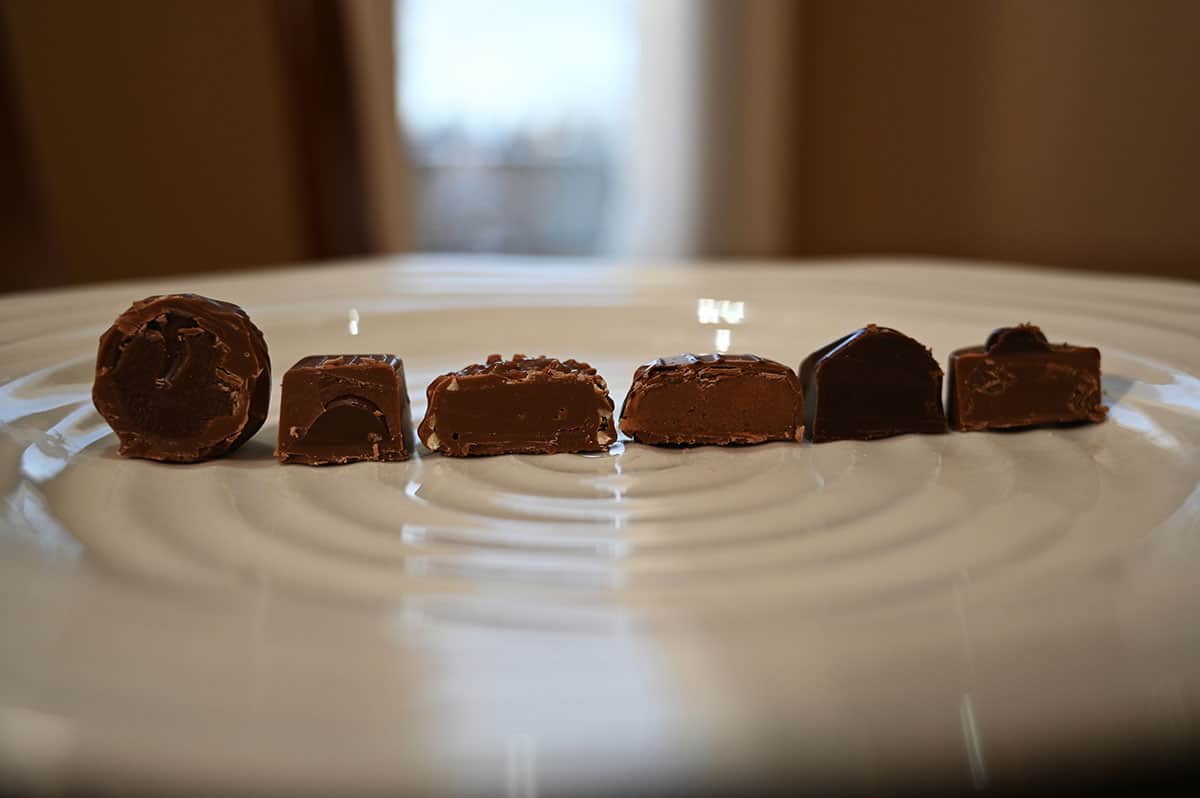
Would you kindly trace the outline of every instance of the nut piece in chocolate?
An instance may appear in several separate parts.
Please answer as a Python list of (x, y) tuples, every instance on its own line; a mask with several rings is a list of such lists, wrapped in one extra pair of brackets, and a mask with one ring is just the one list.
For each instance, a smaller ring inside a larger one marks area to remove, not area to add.
[(944, 433), (948, 430), (941, 397), (943, 372), (926, 347), (896, 330), (871, 324), (831, 343), (812, 353), (801, 363), (800, 378), (804, 388), (806, 426), (814, 443), (847, 439), (868, 440), (909, 433)]
[(508, 361), (495, 354), (489, 356), (486, 364), (477, 364), (437, 377), (427, 388), (428, 408), (419, 430), (420, 438), (428, 448), (451, 456), (492, 455), (511, 453), (603, 452), (616, 438), (612, 418), (614, 406), (603, 378), (587, 363), (543, 357), (531, 358), (518, 354)]
[(756, 444), (772, 441), (801, 441), (803, 434), (803, 396), (800, 382), (795, 372), (785, 365), (753, 355), (713, 354), (683, 355), (657, 359), (638, 368), (622, 408), (620, 419), (620, 429), (638, 442), (657, 445), (711, 445)]
[(271, 384), (269, 355), (262, 333), (238, 305), (193, 294), (155, 295), (135, 303), (117, 318), (100, 339), (93, 393), (94, 405), (120, 438), (119, 455), (172, 462), (195, 462), (224, 455), (239, 447), (259, 430), (267, 416)]
[(360, 354), (356, 355), (314, 355), (302, 358), (283, 377), (277, 457), (281, 462), (311, 465), (342, 464), (357, 461), (402, 461), (410, 458), (414, 447), (411, 414), (402, 360), (391, 354)]
[(951, 426), (963, 431), (1022, 427), (1069, 422), (1101, 422), (1107, 417), (1107, 409), (1102, 403), (1100, 352), (1096, 348), (1049, 343), (1040, 328), (1030, 323), (995, 330), (984, 345), (955, 350), (950, 356), (948, 374), (949, 385), (948, 408)]

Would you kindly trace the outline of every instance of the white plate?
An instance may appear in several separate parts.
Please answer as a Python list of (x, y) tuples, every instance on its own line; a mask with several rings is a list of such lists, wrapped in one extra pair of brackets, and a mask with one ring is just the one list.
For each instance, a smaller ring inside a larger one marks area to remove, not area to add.
[[(135, 788), (538, 793), (730, 784), (750, 778), (858, 785), (938, 783), (961, 787), (1005, 784), (1096, 754), (1169, 758), (1196, 745), (1200, 702), (1200, 338), (1200, 286), (1174, 282), (1082, 276), (937, 262), (633, 267), (554, 261), (408, 259), (226, 279), (113, 286), (0, 299), (0, 641), (0, 774), (19, 785)], [(233, 458), (189, 467), (123, 460), (89, 400), (97, 334), (133, 299), (167, 290), (194, 290), (242, 304), (265, 332), (278, 377), (303, 354), (391, 351), (404, 358), (417, 420), (430, 378), (498, 351), (578, 357), (598, 366), (619, 405), (636, 365), (657, 355), (713, 350), (718, 329), (730, 330), (731, 347), (796, 365), (811, 350), (868, 321), (893, 326), (932, 346), (939, 361), (998, 326), (1033, 320), (1053, 339), (1101, 347), (1110, 420), (1102, 425), (1015, 433), (904, 437), (877, 442), (665, 450), (629, 444), (607, 456), (525, 456), (312, 468), (279, 466), (271, 459), (278, 395), (265, 429)], [(733, 305), (716, 325), (697, 321), (699, 298), (745, 302), (741, 322)]]

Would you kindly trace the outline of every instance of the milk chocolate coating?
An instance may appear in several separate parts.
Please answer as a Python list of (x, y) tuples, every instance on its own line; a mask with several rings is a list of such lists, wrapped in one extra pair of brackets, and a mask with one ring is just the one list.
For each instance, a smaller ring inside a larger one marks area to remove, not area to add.
[(805, 419), (812, 441), (819, 442), (847, 439), (869, 440), (907, 433), (945, 433), (947, 426), (941, 396), (943, 372), (926, 347), (896, 330), (871, 324), (812, 352), (801, 364), (800, 379), (804, 387)]
[(263, 335), (239, 306), (194, 294), (154, 296), (135, 303), (117, 318), (100, 339), (93, 393), (94, 405), (120, 438), (120, 455), (175, 462), (193, 462), (229, 454), (256, 433), (267, 417), (271, 383), (268, 351)]
[(657, 359), (638, 368), (622, 408), (620, 419), (620, 429), (638, 442), (657, 445), (710, 445), (757, 444), (769, 441), (800, 441), (803, 434), (803, 399), (801, 385), (795, 372), (785, 365), (753, 355), (711, 354), (678, 356)]
[(493, 353), (486, 362), (437, 377), (427, 388), (428, 409), (419, 429), (420, 439), (429, 449), (453, 456), (604, 451), (615, 438), (612, 419), (613, 405), (603, 378), (588, 364), (570, 360), (562, 361), (545, 357), (529, 358), (518, 354), (508, 361)]
[(402, 360), (391, 354), (314, 355), (303, 358), (285, 373), (282, 386), (280, 422), (276, 455), (281, 462), (311, 465), (342, 464), (355, 461), (401, 461), (411, 458), (414, 444), (411, 416)]
[(1107, 408), (1102, 405), (1100, 353), (1096, 348), (1049, 343), (1040, 328), (1030, 323), (995, 330), (984, 345), (959, 349), (950, 355), (948, 372), (949, 386), (948, 409), (951, 425), (959, 431), (1022, 427), (1069, 422), (1101, 422), (1107, 417)]

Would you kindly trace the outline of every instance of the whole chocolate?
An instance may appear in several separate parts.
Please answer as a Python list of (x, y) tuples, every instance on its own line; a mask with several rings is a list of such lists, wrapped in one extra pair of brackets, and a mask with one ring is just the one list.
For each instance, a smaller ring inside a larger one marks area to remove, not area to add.
[(303, 358), (285, 373), (282, 384), (280, 420), (276, 455), (281, 462), (314, 465), (339, 464), (362, 460), (397, 461), (410, 459), (414, 445), (411, 415), (402, 360), (391, 354), (314, 355)]
[(800, 366), (800, 379), (804, 386), (805, 418), (811, 439), (816, 442), (850, 439), (867, 440), (908, 433), (945, 433), (947, 428), (941, 395), (943, 372), (927, 348), (915, 340), (893, 329), (870, 324), (815, 351)]
[(1050, 343), (1039, 327), (1030, 323), (994, 330), (984, 345), (955, 350), (949, 358), (949, 387), (948, 408), (951, 426), (960, 431), (1021, 427), (1068, 422), (1100, 422), (1107, 417), (1107, 409), (1102, 403), (1100, 352), (1095, 348)]
[(493, 353), (484, 364), (477, 364), (438, 377), (427, 387), (428, 409), (419, 429), (420, 440), (430, 449), (453, 456), (604, 451), (615, 438), (612, 419), (613, 405), (604, 380), (590, 365), (572, 360), (561, 361), (545, 357), (530, 358), (518, 354), (508, 361)]
[(236, 449), (256, 433), (267, 417), (271, 384), (269, 355), (262, 333), (238, 305), (193, 294), (153, 296), (132, 304), (100, 338), (93, 392), (94, 405), (120, 439), (119, 455), (173, 462), (192, 462), (218, 457)]
[(638, 368), (622, 408), (620, 419), (620, 429), (638, 442), (657, 445), (704, 445), (757, 444), (769, 441), (800, 441), (803, 435), (803, 398), (800, 382), (795, 372), (785, 365), (753, 355), (711, 354), (678, 356), (657, 359)]

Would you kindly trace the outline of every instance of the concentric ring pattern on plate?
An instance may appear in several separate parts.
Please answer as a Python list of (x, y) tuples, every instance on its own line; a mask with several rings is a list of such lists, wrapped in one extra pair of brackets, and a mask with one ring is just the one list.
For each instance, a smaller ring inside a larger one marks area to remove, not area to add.
[[(368, 599), (427, 592), (485, 590), (625, 603), (729, 601), (727, 596), (835, 600), (901, 593), (969, 573), (975, 579), (1031, 576), (1084, 565), (1132, 545), (1183, 506), (1194, 490), (1200, 389), (1189, 364), (1169, 357), (1195, 348), (1188, 306), (1140, 309), (1126, 297), (1008, 294), (948, 281), (943, 290), (898, 283), (891, 271), (845, 273), (766, 272), (780, 290), (761, 293), (721, 272), (702, 274), (692, 293), (655, 291), (658, 272), (619, 291), (532, 293), (527, 271), (505, 286), (481, 285), (454, 296), (363, 291), (317, 304), (238, 295), (267, 333), (278, 372), (296, 357), (314, 351), (387, 350), (406, 358), (417, 418), (424, 409), (420, 389), (432, 375), (502, 349), (582, 357), (601, 367), (619, 403), (635, 365), (660, 353), (712, 349), (714, 328), (695, 319), (698, 291), (743, 302), (745, 318), (729, 326), (733, 346), (794, 364), (823, 341), (867, 321), (892, 324), (929, 343), (941, 361), (952, 348), (980, 340), (992, 326), (1032, 318), (1056, 337), (1102, 346), (1111, 421), (1102, 426), (988, 435), (911, 436), (873, 443), (678, 450), (619, 444), (606, 456), (527, 456), (458, 460), (427, 454), (404, 465), (362, 464), (339, 469), (278, 468), (269, 458), (273, 422), (235, 459), (182, 468), (117, 460), (113, 438), (89, 404), (90, 344), (97, 328), (64, 320), (54, 328), (55, 348), (40, 337), (7, 345), (16, 362), (43, 362), (0, 387), (10, 469), (19, 471), (12, 493), (38, 503), (49, 522), (107, 565), (156, 581), (220, 585), (241, 578)], [(351, 307), (362, 321), (353, 337), (345, 321)], [(1140, 477), (1148, 472), (1182, 475), (1146, 484)]]
[[(1200, 287), (1155, 280), (1094, 278), (981, 266), (891, 262), (779, 267), (750, 264), (702, 267), (414, 259), (273, 275), (106, 287), (0, 299), (0, 619), (13, 656), (0, 661), (0, 772), (15, 761), (39, 774), (137, 772), (162, 784), (401, 788), (492, 790), (532, 771), (577, 787), (581, 775), (763, 765), (770, 745), (829, 753), (817, 759), (841, 775), (886, 768), (884, 750), (908, 767), (961, 747), (973, 779), (1040, 732), (1078, 740), (1100, 727), (1167, 729), (1181, 700), (1198, 689), (1176, 614), (1198, 600), (1194, 576), (1200, 543)], [(417, 420), (430, 378), (499, 350), (587, 359), (607, 378), (618, 409), (636, 365), (660, 354), (713, 350), (716, 340), (795, 366), (809, 351), (868, 321), (899, 328), (928, 344), (942, 363), (953, 348), (980, 342), (993, 327), (1033, 320), (1052, 338), (1101, 347), (1110, 420), (1097, 426), (742, 448), (659, 449), (622, 441), (605, 454), (450, 459), (423, 452), (411, 462), (316, 469), (278, 466), (271, 456), (279, 401), (260, 434), (231, 458), (187, 467), (117, 459), (114, 438), (89, 403), (97, 335), (131, 300), (168, 290), (195, 290), (242, 304), (267, 335), (277, 382), (288, 365), (308, 353), (389, 351), (403, 357)], [(1054, 668), (1086, 649), (1095, 693), (1045, 688), (1036, 702), (1013, 702), (984, 688), (1054, 655)], [(1150, 699), (1118, 704), (1128, 674), (1103, 668), (1133, 662), (1151, 677)], [(1128, 648), (1054, 649), (1047, 634), (1096, 635), (1099, 628)], [(330, 749), (324, 726), (355, 730), (358, 746)], [(923, 690), (950, 695), (948, 727), (935, 700), (903, 703)], [(710, 313), (723, 300), (743, 304), (724, 320)], [(985, 657), (1013, 641), (1020, 658)], [(1093, 718), (1064, 729), (1059, 717)]]

